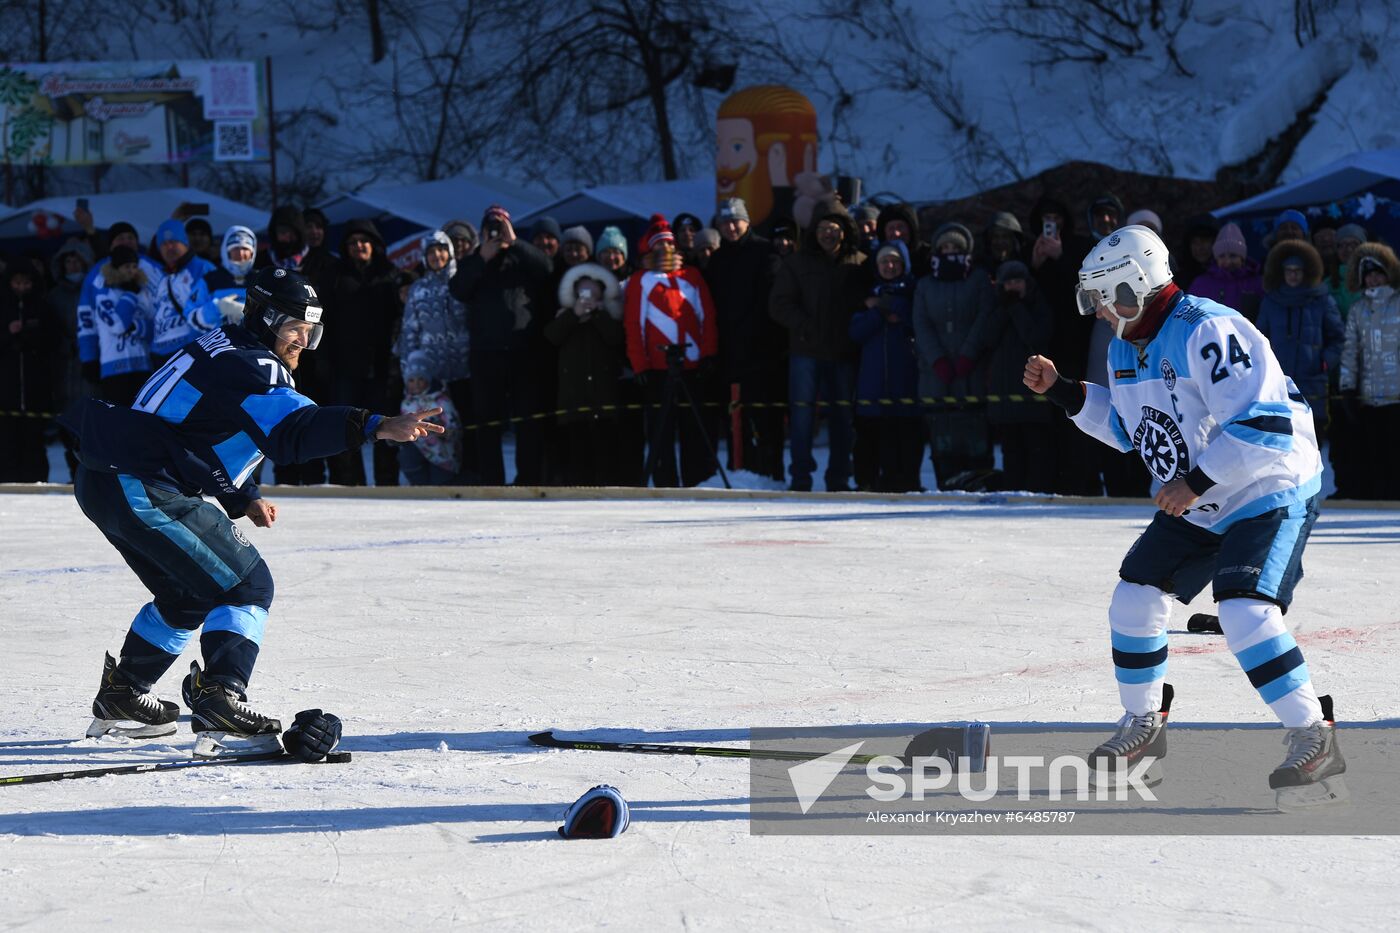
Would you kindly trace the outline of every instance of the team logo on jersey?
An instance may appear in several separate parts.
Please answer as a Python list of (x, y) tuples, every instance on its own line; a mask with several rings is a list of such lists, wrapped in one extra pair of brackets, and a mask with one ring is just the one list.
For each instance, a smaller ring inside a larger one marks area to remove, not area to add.
[(1150, 472), (1163, 483), (1184, 475), (1189, 471), (1189, 456), (1186, 443), (1179, 427), (1169, 415), (1148, 406), (1143, 406), (1141, 418), (1133, 438), (1135, 447)]
[(251, 547), (251, 543), (246, 537), (241, 529), (236, 524), (232, 524), (232, 532), (234, 537), (240, 545), (247, 547)]
[(1177, 374), (1169, 359), (1163, 358), (1160, 365), (1160, 370), (1168, 391), (1174, 391), (1177, 380)]

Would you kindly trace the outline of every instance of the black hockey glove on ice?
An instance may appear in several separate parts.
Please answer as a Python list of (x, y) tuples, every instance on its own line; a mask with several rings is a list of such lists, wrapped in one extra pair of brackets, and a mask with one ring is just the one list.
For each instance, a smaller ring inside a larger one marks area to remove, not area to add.
[(294, 724), (282, 734), (282, 740), (286, 751), (304, 762), (315, 763), (324, 760), (338, 745), (342, 732), (342, 722), (336, 715), (324, 713), (319, 708), (297, 712)]

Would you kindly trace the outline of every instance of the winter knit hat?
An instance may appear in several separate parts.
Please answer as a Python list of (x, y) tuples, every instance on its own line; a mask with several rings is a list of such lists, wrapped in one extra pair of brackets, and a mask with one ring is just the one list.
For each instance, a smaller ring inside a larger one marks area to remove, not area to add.
[(670, 226), (664, 215), (658, 213), (651, 216), (647, 230), (639, 240), (639, 254), (644, 255), (663, 242), (670, 242), (674, 245), (674, 236)]
[(700, 219), (694, 214), (682, 212), (676, 215), (674, 222), (672, 226), (677, 229), (683, 227), (689, 226), (698, 231), (704, 227)]
[(1027, 280), (1030, 278), (1029, 268), (1023, 263), (1017, 260), (1008, 260), (998, 267), (996, 275), (996, 281), (999, 286), (1013, 279)]
[(110, 226), (108, 230), (108, 236), (109, 240), (115, 239), (117, 236), (128, 233), (139, 240), (139, 236), (134, 226), (128, 222), (122, 221), (118, 221)]
[(712, 228), (704, 228), (697, 233), (696, 238), (696, 248), (708, 248), (712, 250), (720, 249), (721, 239), (719, 232)]
[(491, 221), (495, 220), (499, 222), (508, 222), (511, 220), (509, 212), (502, 206), (493, 204), (488, 207), (483, 215), (482, 228), (484, 229)]
[(1277, 231), (1282, 224), (1290, 222), (1297, 224), (1301, 229), (1304, 236), (1310, 236), (1310, 230), (1308, 222), (1305, 216), (1299, 211), (1295, 209), (1287, 209), (1280, 213), (1274, 222), (1273, 231)]
[(628, 257), (628, 245), (624, 235), (617, 226), (606, 226), (596, 241), (596, 249), (599, 254), (607, 249), (619, 249), (624, 257)]
[(407, 358), (403, 361), (402, 370), (405, 381), (414, 378), (431, 379), (432, 367), (429, 355), (424, 350), (417, 350), (410, 353)]
[(206, 219), (199, 217), (189, 219), (184, 224), (184, 228), (187, 235), (192, 232), (199, 230), (203, 232), (206, 236), (212, 237), (212, 227)]
[(863, 204), (854, 208), (851, 213), (853, 218), (859, 226), (867, 221), (872, 222), (878, 221), (880, 214), (879, 209), (872, 205), (867, 204)]
[(934, 245), (936, 250), (949, 241), (955, 242), (958, 246), (958, 253), (970, 253), (972, 248), (971, 236), (966, 227), (957, 223), (946, 223), (935, 232)]
[(179, 221), (172, 218), (162, 222), (157, 229), (155, 237), (156, 246), (161, 246), (168, 242), (177, 242), (188, 246), (188, 239), (184, 225)]
[(1286, 269), (1291, 268), (1305, 269), (1306, 265), (1303, 256), (1295, 253), (1284, 258), (1281, 264), (1282, 268)]
[(1227, 223), (1219, 232), (1213, 246), (1213, 255), (1217, 260), (1229, 253), (1243, 257), (1247, 256), (1247, 246), (1240, 227), (1234, 223)]
[(1139, 209), (1128, 216), (1124, 225), (1139, 225), (1146, 226), (1154, 230), (1160, 237), (1164, 229), (1160, 216), (1152, 210), (1146, 209)]
[(228, 228), (223, 239), (223, 249), (226, 254), (231, 246), (237, 245), (246, 246), (256, 251), (257, 243), (256, 234), (247, 226), (235, 225)]
[(531, 231), (531, 240), (543, 234), (547, 234), (553, 236), (557, 241), (561, 236), (561, 231), (559, 223), (555, 218), (546, 215), (539, 218), (535, 221)]
[(875, 261), (877, 266), (887, 254), (893, 254), (899, 257), (905, 266), (905, 272), (909, 271), (908, 266), (907, 250), (901, 241), (891, 241), (880, 246), (875, 255)]
[(740, 198), (728, 198), (721, 202), (716, 216), (721, 219), (729, 219), (749, 221), (750, 217), (745, 201)]
[(592, 236), (584, 226), (581, 225), (568, 228), (563, 230), (560, 238), (562, 244), (572, 242), (577, 242), (583, 244), (591, 254), (594, 248), (594, 241)]
[(306, 207), (302, 212), (304, 221), (308, 223), (313, 222), (324, 229), (330, 226), (328, 219), (324, 212), (318, 208), (314, 207)]
[(1356, 240), (1360, 243), (1365, 243), (1368, 238), (1367, 232), (1361, 225), (1353, 223), (1342, 225), (1337, 231), (1337, 237), (1338, 241), (1350, 238)]

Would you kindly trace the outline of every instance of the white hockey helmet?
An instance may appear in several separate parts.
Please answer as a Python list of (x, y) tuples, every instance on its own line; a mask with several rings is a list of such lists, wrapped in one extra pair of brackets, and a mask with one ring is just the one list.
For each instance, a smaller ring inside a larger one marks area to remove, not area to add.
[(1128, 318), (1115, 309), (1118, 319), (1117, 336), (1122, 339), (1125, 328), (1139, 319), (1149, 298), (1172, 281), (1168, 250), (1159, 236), (1147, 226), (1131, 225), (1120, 228), (1098, 242), (1084, 259), (1080, 267), (1076, 295), (1078, 309), (1082, 315), (1094, 315), (1101, 306), (1136, 305), (1137, 313)]

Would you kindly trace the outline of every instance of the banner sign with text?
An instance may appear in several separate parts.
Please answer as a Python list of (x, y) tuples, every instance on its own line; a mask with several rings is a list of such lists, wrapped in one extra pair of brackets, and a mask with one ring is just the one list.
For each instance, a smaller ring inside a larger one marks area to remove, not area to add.
[(4, 107), (0, 131), (0, 157), (6, 163), (20, 165), (163, 164), (195, 162), (266, 161), (270, 158), (265, 70), (261, 62), (177, 60), (169, 61), (37, 63), (0, 64), (0, 107)]

